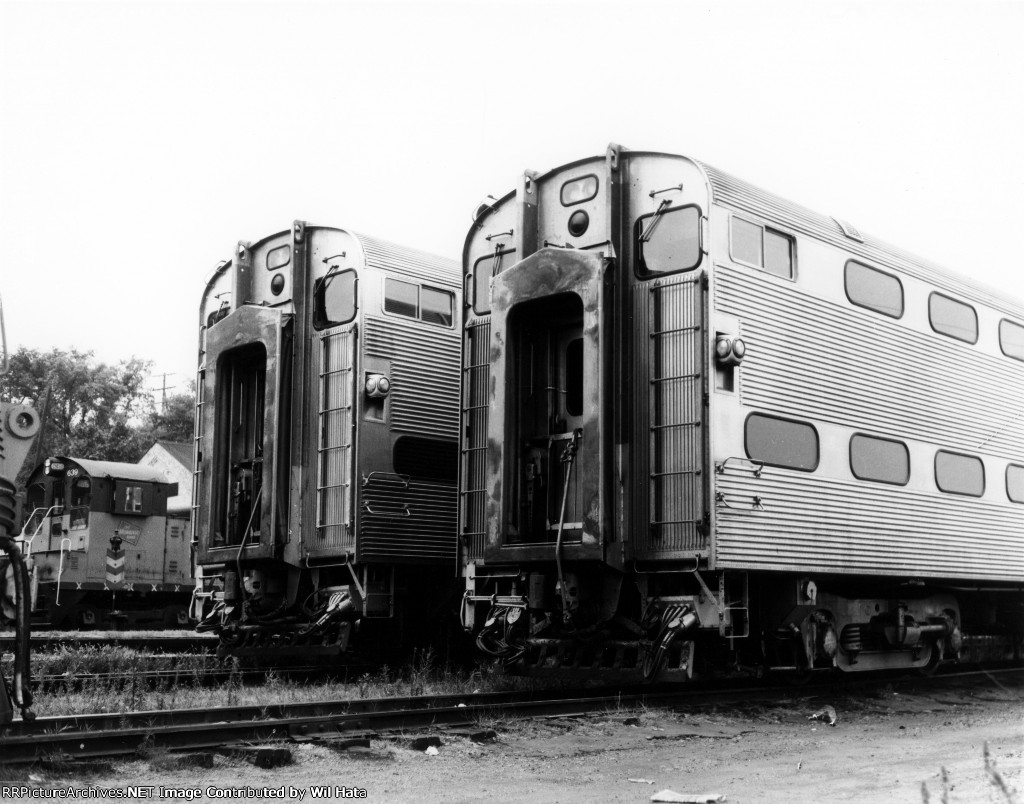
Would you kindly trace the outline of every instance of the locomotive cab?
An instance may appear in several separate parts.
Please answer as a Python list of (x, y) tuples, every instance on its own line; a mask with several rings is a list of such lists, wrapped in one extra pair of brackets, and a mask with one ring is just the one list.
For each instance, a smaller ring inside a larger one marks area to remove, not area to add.
[(177, 493), (177, 483), (170, 483), (161, 472), (135, 464), (52, 456), (37, 467), (27, 480), (27, 518), (19, 540), (31, 567), (33, 623), (40, 625), (89, 628), (130, 625), (180, 627), (187, 626), (187, 602), (192, 590), (188, 525), (182, 514), (168, 510), (168, 503)]

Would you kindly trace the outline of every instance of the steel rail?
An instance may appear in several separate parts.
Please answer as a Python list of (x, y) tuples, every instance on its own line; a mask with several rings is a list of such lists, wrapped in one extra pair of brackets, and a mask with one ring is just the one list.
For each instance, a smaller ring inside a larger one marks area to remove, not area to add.
[(135, 684), (150, 688), (166, 682), (185, 687), (214, 685), (237, 680), (249, 685), (265, 681), (271, 674), (281, 679), (293, 679), (336, 678), (352, 672), (365, 672), (373, 668), (364, 665), (331, 667), (326, 665), (303, 665), (290, 667), (224, 669), (220, 668), (172, 668), (131, 672), (99, 673), (80, 672), (74, 673), (34, 675), (32, 679), (33, 687), (41, 689), (79, 689), (87, 684), (128, 685)]
[[(31, 650), (41, 652), (67, 646), (118, 646), (137, 649), (153, 649), (165, 652), (214, 651), (219, 644), (216, 635), (200, 635), (196, 634), (181, 636), (136, 636), (98, 635), (87, 632), (68, 632), (66, 633), (32, 633), (31, 638)], [(10, 652), (13, 641), (8, 633), (0, 634), (0, 652)]]
[[(5, 763), (24, 763), (55, 756), (71, 759), (135, 754), (148, 749), (179, 750), (212, 748), (244, 742), (321, 739), (358, 736), (390, 730), (410, 730), (478, 723), (482, 719), (521, 718), (595, 714), (639, 706), (692, 708), (817, 697), (822, 694), (847, 695), (867, 687), (893, 684), (891, 677), (874, 679), (779, 687), (753, 686), (722, 688), (698, 686), (593, 690), (567, 697), (566, 691), (495, 693), (333, 701), (254, 707), (239, 707), (44, 718), (31, 722), (17, 721), (0, 736), (0, 756)], [(929, 678), (899, 680), (906, 687), (932, 687), (1002, 677), (1007, 684), (1024, 685), (1024, 672), (1019, 668), (944, 674)]]

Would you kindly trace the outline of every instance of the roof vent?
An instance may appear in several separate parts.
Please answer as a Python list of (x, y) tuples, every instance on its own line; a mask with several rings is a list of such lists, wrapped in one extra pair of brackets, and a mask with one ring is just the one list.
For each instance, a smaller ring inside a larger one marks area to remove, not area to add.
[(863, 236), (861, 234), (854, 226), (840, 219), (834, 217), (832, 218), (839, 227), (845, 236), (850, 239), (860, 243), (864, 242)]

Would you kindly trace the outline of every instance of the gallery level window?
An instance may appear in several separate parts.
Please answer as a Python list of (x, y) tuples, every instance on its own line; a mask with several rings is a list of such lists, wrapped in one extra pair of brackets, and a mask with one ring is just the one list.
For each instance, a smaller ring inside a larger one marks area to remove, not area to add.
[(1024, 361), (1024, 326), (1013, 322), (1007, 319), (1001, 319), (999, 326), (999, 337), (1000, 347), (1004, 355)]
[(795, 275), (795, 242), (793, 238), (783, 233), (738, 217), (734, 215), (731, 220), (731, 252), (733, 260), (751, 265), (783, 278), (793, 279)]
[(1024, 465), (1014, 464), (1010, 463), (1007, 467), (1006, 474), (1006, 489), (1008, 498), (1013, 502), (1018, 503), (1024, 503)]
[(969, 305), (937, 292), (932, 292), (929, 297), (929, 321), (934, 331), (965, 342), (971, 344), (977, 343), (978, 338), (978, 321), (977, 314), (973, 307)]
[(904, 308), (904, 297), (902, 285), (899, 278), (856, 261), (851, 260), (846, 263), (844, 274), (845, 293), (852, 304), (872, 310), (897, 319), (903, 316)]
[(453, 321), (454, 301), (454, 294), (449, 291), (438, 289), (386, 277), (384, 289), (384, 311), (393, 314), (418, 319), (428, 323), (450, 327)]

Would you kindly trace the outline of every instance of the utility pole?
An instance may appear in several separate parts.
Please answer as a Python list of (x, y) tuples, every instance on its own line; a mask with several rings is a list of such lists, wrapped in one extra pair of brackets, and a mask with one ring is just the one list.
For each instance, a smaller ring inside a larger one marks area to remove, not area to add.
[(162, 382), (161, 387), (161, 411), (162, 413), (166, 411), (166, 396), (167, 390), (172, 390), (177, 386), (167, 386), (166, 381), (169, 376), (172, 376), (173, 373), (164, 373), (160, 375), (152, 375), (161, 377)]

